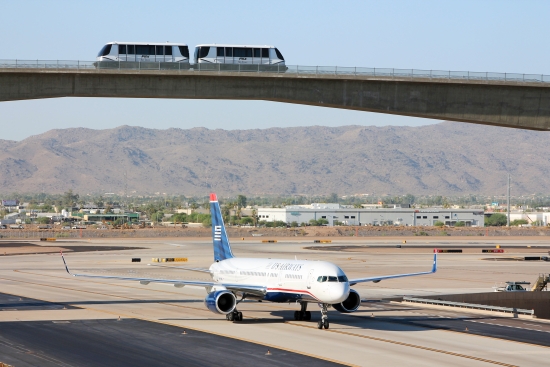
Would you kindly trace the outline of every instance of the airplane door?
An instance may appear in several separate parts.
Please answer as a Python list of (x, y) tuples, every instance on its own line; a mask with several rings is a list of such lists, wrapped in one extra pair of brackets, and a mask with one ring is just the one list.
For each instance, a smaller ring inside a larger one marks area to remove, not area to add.
[(314, 277), (313, 272), (314, 274), (314, 269), (310, 269), (307, 280), (307, 289), (311, 289), (313, 281), (314, 281)]
[(283, 285), (283, 276), (284, 276), (282, 271), (279, 271), (278, 278), (278, 285), (281, 286)]

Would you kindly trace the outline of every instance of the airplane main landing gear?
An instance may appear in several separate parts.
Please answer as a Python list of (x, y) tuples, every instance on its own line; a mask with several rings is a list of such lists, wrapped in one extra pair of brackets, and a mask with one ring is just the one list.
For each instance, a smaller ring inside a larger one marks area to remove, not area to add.
[(239, 312), (235, 309), (234, 311), (226, 315), (226, 319), (229, 321), (241, 321), (243, 320), (243, 316), (242, 312)]
[(322, 316), (322, 318), (317, 324), (318, 329), (324, 329), (322, 328), (329, 329), (328, 312), (328, 304), (320, 304)]
[(295, 311), (294, 314), (294, 319), (298, 321), (302, 320), (307, 321), (311, 320), (311, 312), (306, 310), (307, 308), (307, 302), (300, 302), (301, 306), (301, 310), (299, 311)]

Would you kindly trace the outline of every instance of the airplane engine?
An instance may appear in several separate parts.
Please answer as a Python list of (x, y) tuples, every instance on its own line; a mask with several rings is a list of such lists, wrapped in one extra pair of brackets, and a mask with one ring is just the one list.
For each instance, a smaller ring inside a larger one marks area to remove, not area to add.
[(236, 299), (235, 295), (231, 292), (226, 290), (218, 290), (220, 291), (215, 291), (208, 294), (204, 301), (206, 307), (212, 312), (226, 315), (234, 311), (236, 307)]
[(340, 303), (332, 305), (334, 309), (338, 310), (340, 312), (344, 313), (348, 313), (355, 312), (359, 307), (361, 303), (361, 299), (359, 293), (356, 291), (352, 289), (351, 288), (348, 296), (347, 299)]

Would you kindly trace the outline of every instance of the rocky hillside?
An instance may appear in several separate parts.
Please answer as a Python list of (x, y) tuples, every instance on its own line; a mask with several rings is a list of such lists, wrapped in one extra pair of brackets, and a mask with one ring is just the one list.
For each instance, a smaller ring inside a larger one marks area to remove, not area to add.
[(79, 128), (56, 130), (30, 137), (20, 142), (0, 140), (0, 192), (61, 192), (71, 189), (80, 194), (114, 192), (123, 194), (126, 181), (128, 191), (140, 194), (159, 192), (190, 195), (203, 195), (213, 190), (222, 195), (243, 193), (247, 195), (274, 194), (353, 194), (357, 193), (426, 194), (448, 195), (473, 193), (501, 195), (505, 193), (507, 173), (512, 174), (514, 195), (550, 191), (550, 154), (549, 133), (450, 122), (418, 127), (373, 127), (365, 126), (276, 128), (248, 130), (209, 130), (204, 128), (159, 130), (125, 126), (104, 130)]

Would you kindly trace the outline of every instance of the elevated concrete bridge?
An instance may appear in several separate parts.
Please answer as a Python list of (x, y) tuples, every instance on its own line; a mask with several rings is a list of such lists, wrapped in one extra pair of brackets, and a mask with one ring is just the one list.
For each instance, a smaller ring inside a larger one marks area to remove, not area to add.
[(507, 78), (479, 77), (457, 78), (441, 73), (410, 74), (392, 73), (381, 75), (354, 72), (336, 73), (313, 71), (299, 73), (299, 69), (282, 72), (246, 72), (211, 70), (164, 70), (100, 69), (75, 67), (35, 67), (31, 65), (19, 65), (15, 68), (0, 65), (0, 101), (10, 101), (47, 98), (70, 97), (158, 98), (195, 99), (261, 100), (382, 113), (544, 131), (550, 130), (550, 84), (540, 74), (537, 79), (521, 77)]

